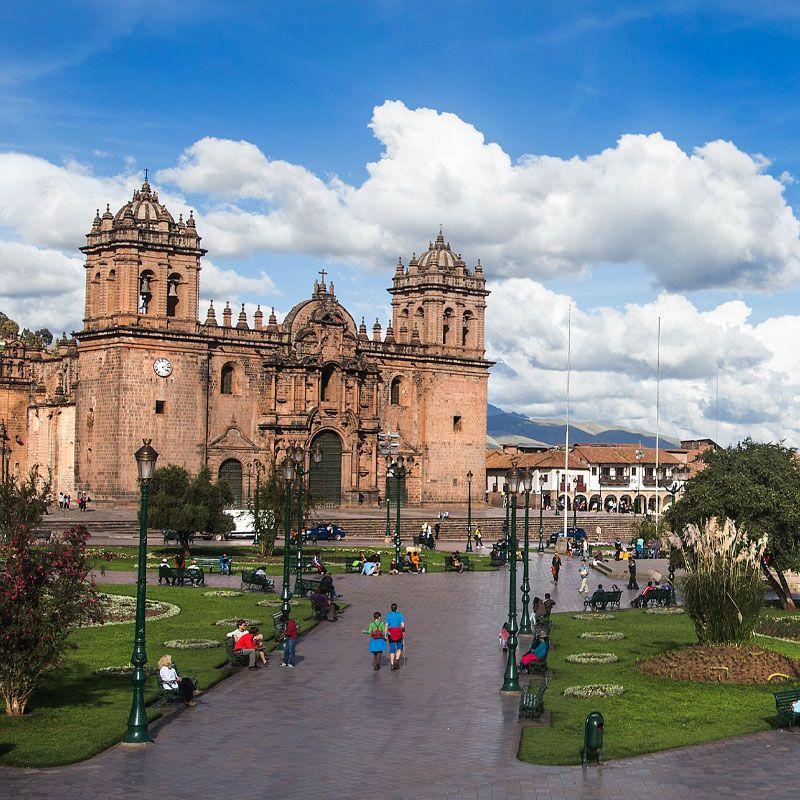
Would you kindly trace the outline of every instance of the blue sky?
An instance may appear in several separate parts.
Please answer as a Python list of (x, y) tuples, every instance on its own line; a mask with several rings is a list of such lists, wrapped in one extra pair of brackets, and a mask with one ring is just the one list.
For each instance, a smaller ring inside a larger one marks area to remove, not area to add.
[[(409, 111), (426, 108), (450, 113), (500, 147), (513, 164), (529, 153), (561, 159), (559, 170), (567, 173), (570, 158), (588, 159), (614, 147), (622, 135), (659, 133), (687, 156), (710, 141), (730, 141), (740, 153), (770, 160), (762, 174), (774, 177), (793, 219), (800, 194), (797, 144), (800, 6), (789, 2), (754, 4), (736, 0), (526, 3), (458, 2), (137, 2), (77, 2), (6, 4), (0, 9), (0, 104), (0, 152), (27, 155), (69, 171), (112, 181), (148, 167), (162, 188), (210, 219), (201, 233), (215, 229), (211, 213), (233, 204), (237, 213), (262, 211), (282, 201), (226, 192), (206, 181), (200, 184), (177, 172), (181, 154), (203, 138), (249, 142), (270, 161), (286, 161), (329, 183), (333, 176), (358, 189), (369, 177), (367, 164), (381, 159), (388, 142), (369, 127), (375, 108), (396, 99)], [(624, 324), (627, 306), (654, 304), (665, 285), (699, 312), (730, 318), (718, 309), (734, 299), (747, 305), (749, 327), (795, 313), (800, 295), (792, 258), (775, 255), (797, 239), (791, 232), (763, 260), (754, 276), (742, 277), (750, 246), (715, 267), (714, 279), (687, 280), (687, 270), (703, 271), (703, 256), (694, 256), (673, 281), (663, 252), (650, 264), (646, 247), (580, 248), (567, 267), (537, 266), (527, 275), (547, 290), (550, 305), (568, 296), (597, 324), (597, 308), (612, 308)], [(211, 247), (213, 265), (252, 280), (242, 284), (236, 299), (287, 308), (308, 291), (316, 269), (326, 266), (337, 279), (340, 297), (357, 314), (387, 316), (384, 292), (395, 256), (424, 245), (442, 221), (469, 262), (484, 253), (490, 279), (525, 278), (526, 250), (518, 257), (471, 234), (470, 222), (443, 204), (404, 228), (386, 220), (382, 241), (399, 228), (397, 253), (388, 245), (374, 254), (291, 244), (282, 249), (259, 243), (243, 249)], [(0, 216), (0, 230), (8, 239), (69, 254), (70, 248)], [(493, 400), (544, 415), (549, 403), (498, 383)], [(0, 299), (23, 317), (44, 307), (0, 285)], [(749, 342), (750, 359), (771, 371), (770, 358)], [(707, 374), (743, 369), (718, 356)], [(412, 119), (400, 110), (385, 127), (394, 132)], [(774, 436), (785, 422), (774, 410), (766, 413)], [(732, 411), (729, 436), (746, 433)], [(648, 413), (630, 412), (631, 424), (647, 424)], [(87, 197), (91, 209), (115, 197)], [(764, 215), (780, 213), (773, 197)], [(739, 421), (760, 412), (741, 408)], [(263, 269), (275, 285), (257, 280)], [(748, 233), (759, 240), (759, 222)], [(761, 335), (760, 346), (777, 351)], [(586, 405), (586, 416), (603, 410)], [(669, 238), (682, 251), (684, 239)], [(518, 386), (528, 386), (517, 368)]]

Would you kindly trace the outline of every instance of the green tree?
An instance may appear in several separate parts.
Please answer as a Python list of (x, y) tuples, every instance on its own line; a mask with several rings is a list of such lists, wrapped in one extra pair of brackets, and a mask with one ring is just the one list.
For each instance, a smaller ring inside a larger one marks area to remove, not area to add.
[(6, 536), (0, 550), (0, 666), (0, 692), (7, 714), (12, 717), (22, 716), (44, 672), (60, 663), (67, 649), (67, 639), (72, 625), (102, 619), (102, 609), (94, 584), (88, 580), (89, 566), (86, 554), (87, 531), (82, 527), (71, 527), (44, 547), (35, 544), (35, 531), (40, 521), (50, 487), (37, 482), (32, 475), (21, 483), (12, 478), (4, 482), (0, 503)]
[(687, 482), (683, 496), (666, 513), (672, 530), (679, 534), (688, 524), (700, 525), (713, 517), (732, 520), (754, 539), (767, 538), (766, 552), (761, 561), (762, 572), (786, 609), (795, 609), (784, 572), (800, 569), (800, 465), (793, 450), (781, 444), (755, 442), (748, 438), (739, 444), (704, 454), (705, 469)]
[[(272, 555), (277, 538), (283, 537), (286, 512), (286, 483), (281, 467), (273, 460), (267, 467), (261, 478), (257, 493), (252, 505), (254, 511), (258, 507), (258, 513), (255, 523), (261, 553), (265, 556)], [(302, 510), (303, 514), (302, 524), (304, 531), (308, 526), (315, 504), (312, 494), (304, 485)], [(297, 530), (298, 500), (296, 479), (291, 486), (290, 517), (290, 526), (293, 532)]]
[(19, 325), (4, 313), (0, 311), (0, 339), (5, 340), (15, 339), (18, 335), (19, 331)]
[(190, 536), (196, 532), (216, 534), (229, 532), (234, 526), (233, 520), (223, 511), (233, 500), (230, 489), (224, 482), (212, 483), (208, 469), (202, 469), (193, 477), (182, 467), (170, 465), (156, 470), (151, 481), (149, 493), (148, 524), (153, 527), (176, 531), (184, 548), (188, 550)]

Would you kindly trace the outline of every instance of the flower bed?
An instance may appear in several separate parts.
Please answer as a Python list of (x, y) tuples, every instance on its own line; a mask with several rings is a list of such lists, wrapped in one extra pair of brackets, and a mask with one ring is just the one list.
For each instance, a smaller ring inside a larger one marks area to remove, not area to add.
[[(238, 618), (232, 618), (230, 619), (222, 619), (212, 623), (214, 626), (235, 627), (238, 621)], [(245, 622), (248, 627), (261, 625), (263, 622), (257, 619), (245, 619)]]
[[(133, 670), (133, 666), (129, 665), (104, 667), (94, 670), (92, 674), (98, 677), (131, 677)], [(148, 675), (156, 675), (159, 669), (155, 667), (145, 666), (145, 673)]]
[(585, 652), (567, 656), (565, 660), (570, 663), (587, 664), (602, 664), (615, 663), (620, 659), (614, 653), (601, 653)]
[(620, 685), (602, 684), (592, 684), (580, 686), (571, 686), (566, 688), (563, 693), (564, 697), (576, 699), (607, 698), (619, 696), (624, 693), (624, 687)]
[(756, 633), (767, 636), (784, 639), (792, 641), (800, 641), (800, 615), (787, 615), (783, 616), (771, 615), (764, 615), (757, 623), (755, 629)]
[(206, 597), (231, 598), (242, 596), (242, 592), (234, 590), (214, 590), (210, 591), (207, 591), (202, 594)]
[(671, 607), (658, 607), (648, 608), (645, 610), (647, 614), (660, 615), (676, 615), (685, 613), (685, 608), (673, 606)]
[(625, 638), (625, 634), (617, 631), (591, 631), (580, 634), (581, 639), (600, 641), (611, 641), (620, 640)]
[(183, 650), (210, 649), (222, 646), (219, 641), (207, 639), (179, 639), (175, 640), (169, 640), (164, 642), (164, 646), (170, 649)]
[[(79, 627), (94, 627), (123, 624), (135, 621), (136, 611), (136, 597), (121, 595), (101, 593), (99, 598), (103, 608), (105, 621), (101, 623), (90, 623)], [(148, 622), (172, 617), (180, 613), (180, 607), (174, 604), (165, 601), (147, 600), (145, 607), (145, 615)]]
[(609, 621), (615, 619), (617, 615), (606, 613), (580, 613), (572, 615), (572, 619), (586, 621)]

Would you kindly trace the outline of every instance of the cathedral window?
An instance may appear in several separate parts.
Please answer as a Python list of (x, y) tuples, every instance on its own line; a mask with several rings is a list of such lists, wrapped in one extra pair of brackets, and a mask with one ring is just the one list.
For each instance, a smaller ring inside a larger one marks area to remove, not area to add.
[(390, 401), (391, 405), (397, 406), (401, 405), (400, 401), (401, 379), (400, 377), (396, 377), (391, 381), (390, 388)]
[(336, 367), (332, 364), (324, 366), (322, 373), (320, 387), (320, 399), (323, 401), (330, 401), (334, 399), (335, 381)]
[(165, 412), (165, 400), (155, 400), (155, 413), (158, 415), (163, 415)]
[(181, 281), (181, 275), (174, 273), (169, 275), (167, 286), (167, 316), (172, 317), (176, 316), (180, 297), (179, 292), (179, 288)]
[(452, 343), (452, 336), (451, 334), (454, 311), (450, 308), (446, 308), (444, 312), (443, 335), (442, 341), (444, 345), (448, 345)]
[(154, 276), (154, 272), (146, 270), (140, 274), (139, 281), (139, 313), (144, 314), (148, 313), (152, 297), (152, 292)]
[(453, 418), (453, 432), (460, 432), (462, 429), (462, 417), (459, 415), (455, 415)]
[(462, 332), (461, 341), (462, 346), (468, 346), (470, 341), (473, 324), (473, 317), (472, 312), (468, 311), (463, 314)]
[(221, 372), (220, 389), (221, 394), (233, 395), (234, 370), (234, 366), (229, 363), (223, 366)]

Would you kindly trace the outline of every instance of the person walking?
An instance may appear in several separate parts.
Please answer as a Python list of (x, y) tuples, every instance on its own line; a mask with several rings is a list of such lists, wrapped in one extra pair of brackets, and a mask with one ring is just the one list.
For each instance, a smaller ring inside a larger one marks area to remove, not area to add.
[(631, 556), (628, 560), (628, 567), (629, 575), (628, 590), (639, 590), (638, 584), (636, 578), (637, 567), (635, 558)]
[(281, 665), (288, 668), (293, 668), (296, 663), (296, 647), (299, 634), (296, 622), (287, 614), (283, 614), (284, 628), (282, 636), (284, 645), (283, 654)]
[(391, 611), (387, 614), (386, 622), (389, 645), (390, 670), (398, 670), (400, 667), (400, 659), (404, 652), (404, 643), (405, 621), (404, 615), (398, 611), (398, 607), (396, 603), (391, 603)]
[(475, 546), (480, 548), (484, 547), (483, 546), (482, 534), (479, 526), (476, 526), (474, 533)]
[(559, 579), (559, 575), (561, 567), (561, 560), (560, 556), (556, 553), (553, 557), (551, 567), (551, 571), (553, 578), (554, 583), (557, 584)]
[(378, 671), (381, 666), (383, 653), (386, 648), (387, 625), (382, 619), (381, 612), (375, 611), (373, 615), (373, 619), (365, 633), (369, 635), (369, 650), (373, 657), (373, 670)]
[(584, 560), (579, 570), (579, 574), (581, 581), (580, 586), (578, 590), (579, 593), (586, 593), (588, 590), (588, 580), (589, 570), (587, 565)]

